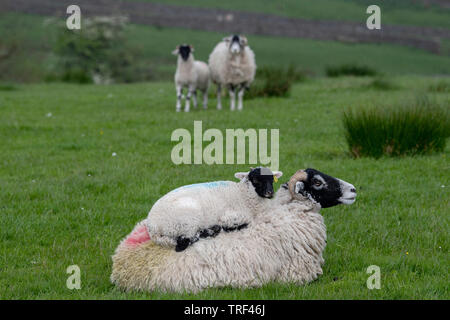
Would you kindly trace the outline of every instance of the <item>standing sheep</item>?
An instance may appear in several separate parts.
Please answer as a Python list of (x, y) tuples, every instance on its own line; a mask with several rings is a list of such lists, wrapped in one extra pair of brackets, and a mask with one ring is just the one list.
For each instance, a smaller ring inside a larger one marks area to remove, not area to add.
[(192, 53), (194, 50), (192, 46), (188, 45), (180, 45), (171, 53), (178, 56), (176, 73), (175, 74), (175, 82), (177, 98), (176, 109), (178, 113), (181, 109), (182, 90), (187, 87), (187, 91), (185, 107), (185, 112), (189, 112), (190, 106), (190, 98), (193, 97), (193, 104), (195, 109), (197, 106), (197, 89), (203, 93), (203, 108), (207, 110), (207, 105), (209, 82), (209, 68), (207, 64), (201, 61), (195, 61)]
[(230, 109), (235, 111), (236, 90), (238, 93), (238, 110), (242, 110), (243, 106), (243, 98), (245, 90), (249, 88), (255, 77), (256, 68), (254, 52), (250, 48), (246, 37), (235, 35), (224, 38), (222, 42), (218, 43), (210, 55), (209, 60), (209, 64), (212, 80), (217, 86), (217, 101), (218, 99), (217, 109), (221, 109), (221, 90), (222, 86), (228, 87), (230, 98)]
[(154, 242), (162, 246), (175, 247), (178, 252), (185, 249), (191, 244), (202, 238), (215, 236), (221, 230), (231, 230), (245, 228), (258, 213), (262, 211), (273, 194), (273, 180), (281, 177), (282, 173), (277, 171), (273, 173), (270, 169), (257, 167), (249, 172), (239, 172), (235, 174), (235, 178), (241, 179), (239, 183), (228, 181), (220, 181), (183, 186), (170, 192), (158, 200), (153, 206), (148, 215), (146, 222), (150, 236)]
[(183, 252), (177, 252), (157, 245), (151, 240), (143, 223), (138, 224), (130, 235), (119, 245), (113, 258), (113, 271), (111, 277), (113, 283), (127, 290), (157, 290), (183, 292), (183, 291), (196, 292), (209, 287), (220, 287), (229, 286), (242, 288), (260, 286), (271, 281), (276, 281), (303, 284), (316, 279), (322, 272), (323, 259), (322, 253), (326, 245), (326, 230), (323, 219), (319, 212), (320, 208), (340, 204), (352, 204), (356, 197), (355, 189), (351, 184), (324, 174), (314, 169), (299, 170), (290, 180), (279, 189), (271, 207), (265, 212), (256, 216), (251, 226), (243, 230), (220, 234), (212, 239), (205, 239), (197, 242)]

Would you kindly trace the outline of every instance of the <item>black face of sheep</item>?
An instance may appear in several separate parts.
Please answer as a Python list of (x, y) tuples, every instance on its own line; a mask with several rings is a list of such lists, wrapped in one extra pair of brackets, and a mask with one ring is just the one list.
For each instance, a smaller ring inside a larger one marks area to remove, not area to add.
[(192, 51), (191, 47), (188, 45), (181, 45), (178, 50), (180, 55), (184, 61), (187, 61), (189, 57), (189, 56)]
[(341, 204), (353, 204), (356, 198), (356, 190), (353, 185), (342, 180), (332, 177), (314, 169), (309, 168), (301, 172), (307, 173), (299, 176), (302, 178), (295, 182), (294, 193), (297, 193), (312, 199), (321, 205), (322, 208), (326, 208)]
[(247, 41), (246, 37), (237, 35), (235, 35), (225, 38), (225, 41), (230, 43), (229, 44), (230, 52), (233, 54), (239, 54), (244, 47), (245, 46), (247, 45)]
[(276, 176), (270, 169), (258, 167), (258, 168), (253, 169), (249, 172), (248, 177), (249, 181), (251, 182), (254, 187), (257, 194), (261, 197), (268, 198), (272, 198), (274, 194), (273, 184), (275, 177), (274, 179), (274, 175), (277, 179), (280, 175), (276, 172)]

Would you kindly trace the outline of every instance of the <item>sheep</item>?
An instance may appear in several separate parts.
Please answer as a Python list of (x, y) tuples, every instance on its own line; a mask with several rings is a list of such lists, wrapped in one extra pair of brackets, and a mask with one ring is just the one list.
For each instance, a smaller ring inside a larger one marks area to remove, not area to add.
[(237, 172), (234, 177), (241, 179), (239, 183), (228, 181), (219, 181), (189, 185), (178, 188), (170, 192), (158, 200), (153, 206), (148, 214), (147, 225), (151, 238), (159, 245), (171, 247), (175, 247), (177, 251), (181, 251), (194, 242), (202, 238), (215, 236), (221, 230), (231, 230), (245, 228), (252, 219), (261, 209), (273, 194), (273, 180), (281, 177), (282, 172), (277, 171), (273, 173), (270, 169), (258, 167), (248, 172)]
[(208, 92), (210, 80), (209, 69), (208, 65), (204, 62), (195, 60), (193, 55), (194, 49), (192, 46), (184, 44), (176, 47), (176, 49), (171, 53), (178, 56), (177, 63), (177, 67), (174, 79), (175, 79), (176, 92), (177, 96), (176, 110), (178, 113), (181, 109), (182, 90), (186, 87), (188, 91), (186, 97), (185, 108), (184, 112), (189, 112), (190, 108), (190, 99), (192, 95), (194, 108), (197, 108), (197, 89), (203, 93), (203, 108), (207, 109)]
[(209, 64), (212, 80), (217, 86), (217, 109), (222, 109), (221, 98), (221, 90), (222, 86), (228, 87), (230, 98), (230, 109), (235, 111), (235, 103), (236, 89), (238, 93), (238, 110), (242, 110), (243, 106), (243, 98), (245, 90), (249, 88), (254, 79), (256, 70), (256, 66), (254, 53), (248, 45), (247, 37), (238, 35), (234, 35), (225, 38), (216, 45), (209, 57)]
[(319, 213), (320, 209), (339, 204), (351, 204), (355, 201), (356, 193), (354, 186), (346, 182), (326, 175), (314, 169), (298, 170), (277, 192), (271, 208), (255, 217), (253, 224), (245, 229), (228, 233), (221, 233), (214, 238), (199, 241), (181, 253), (157, 245), (149, 237), (144, 222), (139, 223), (131, 234), (121, 242), (113, 257), (113, 269), (110, 280), (122, 289), (129, 290), (157, 290), (177, 292), (196, 292), (209, 287), (221, 287), (228, 286), (240, 288), (257, 287), (272, 281), (277, 281), (287, 283), (304, 284), (314, 280), (322, 273), (323, 258), (322, 253), (326, 245), (326, 228), (322, 217)]

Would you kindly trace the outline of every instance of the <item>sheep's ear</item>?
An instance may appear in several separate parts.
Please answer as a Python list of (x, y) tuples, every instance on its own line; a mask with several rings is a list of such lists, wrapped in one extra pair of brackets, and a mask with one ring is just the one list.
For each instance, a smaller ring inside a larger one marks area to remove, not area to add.
[(179, 51), (179, 46), (177, 46), (175, 50), (172, 51), (173, 56), (174, 55), (178, 55)]
[(295, 185), (294, 192), (295, 194), (302, 193), (304, 189), (304, 183), (300, 181), (297, 181)]
[(281, 171), (274, 171), (273, 174), (277, 179), (281, 177), (283, 174)]
[(191, 53), (194, 52), (194, 47), (190, 45), (190, 47), (189, 45)]
[(231, 37), (229, 35), (228, 37), (224, 37), (222, 40), (222, 41), (229, 42), (231, 41)]
[(243, 179), (249, 176), (247, 175), (250, 173), (246, 172), (236, 172), (234, 176), (236, 176), (234, 177), (240, 180), (244, 180)]

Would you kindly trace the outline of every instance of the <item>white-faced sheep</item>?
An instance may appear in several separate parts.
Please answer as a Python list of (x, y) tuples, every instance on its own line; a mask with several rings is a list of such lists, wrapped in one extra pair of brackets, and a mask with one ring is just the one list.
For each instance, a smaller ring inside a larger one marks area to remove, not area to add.
[(265, 212), (256, 216), (251, 226), (243, 230), (226, 233), (222, 232), (214, 238), (200, 240), (182, 252), (178, 252), (157, 245), (149, 238), (144, 222), (138, 224), (130, 235), (117, 247), (113, 260), (112, 282), (125, 290), (156, 290), (182, 292), (196, 292), (209, 287), (221, 287), (228, 286), (242, 288), (260, 286), (271, 281), (276, 281), (303, 284), (316, 279), (322, 272), (323, 259), (322, 254), (326, 244), (326, 230), (323, 219), (319, 213), (320, 207), (327, 207), (341, 203), (350, 204), (354, 202), (356, 197), (355, 188), (350, 184), (326, 175), (314, 169), (299, 170), (289, 181), (280, 188), (273, 202), (273, 207)]
[(207, 64), (201, 61), (195, 61), (193, 54), (194, 50), (192, 46), (186, 45), (179, 45), (172, 53), (178, 56), (176, 73), (175, 74), (175, 82), (177, 98), (176, 109), (177, 112), (181, 110), (181, 101), (183, 93), (183, 89), (187, 88), (185, 107), (185, 112), (188, 112), (190, 108), (190, 99), (192, 95), (194, 108), (197, 108), (197, 90), (201, 91), (203, 95), (203, 109), (207, 108), (209, 81), (209, 68)]
[(221, 42), (216, 45), (209, 57), (209, 64), (212, 80), (217, 86), (217, 108), (221, 110), (221, 90), (223, 86), (228, 87), (230, 98), (230, 109), (234, 111), (235, 107), (236, 91), (238, 94), (238, 110), (242, 110), (243, 106), (243, 98), (245, 90), (249, 88), (255, 77), (256, 67), (254, 52), (249, 47), (246, 37), (237, 35), (224, 38)]
[(222, 230), (228, 230), (241, 229), (247, 226), (256, 214), (264, 210), (266, 204), (273, 195), (273, 180), (281, 177), (282, 173), (277, 171), (273, 173), (268, 169), (259, 167), (247, 172), (239, 172), (235, 174), (235, 178), (241, 179), (239, 183), (228, 181), (220, 181), (183, 186), (170, 192), (158, 200), (153, 206), (149, 213), (146, 221), (150, 236), (157, 244), (170, 247), (176, 247), (176, 251), (181, 251), (200, 238), (212, 237)]

